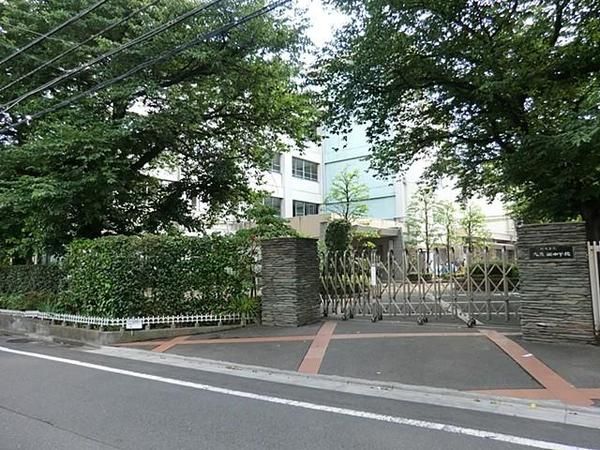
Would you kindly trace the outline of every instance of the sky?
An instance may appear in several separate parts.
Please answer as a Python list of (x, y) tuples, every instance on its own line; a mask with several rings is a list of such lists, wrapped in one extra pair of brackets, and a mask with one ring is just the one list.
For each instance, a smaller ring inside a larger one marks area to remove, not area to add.
[(336, 28), (340, 27), (346, 19), (344, 15), (329, 8), (325, 8), (320, 0), (296, 0), (296, 5), (306, 9), (312, 24), (309, 34), (315, 44), (320, 48), (331, 39)]

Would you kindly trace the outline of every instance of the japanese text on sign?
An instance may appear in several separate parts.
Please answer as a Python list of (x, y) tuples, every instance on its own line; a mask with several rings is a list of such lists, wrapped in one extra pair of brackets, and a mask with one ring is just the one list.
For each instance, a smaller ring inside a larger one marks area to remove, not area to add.
[(530, 259), (559, 259), (574, 258), (574, 251), (572, 246), (551, 246), (544, 246), (534, 247), (530, 248)]

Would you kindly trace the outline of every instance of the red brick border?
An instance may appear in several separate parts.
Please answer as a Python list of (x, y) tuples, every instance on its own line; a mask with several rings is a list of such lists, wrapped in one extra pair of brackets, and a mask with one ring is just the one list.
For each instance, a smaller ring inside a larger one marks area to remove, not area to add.
[(482, 330), (481, 333), (485, 335), (496, 345), (551, 393), (553, 397), (568, 404), (582, 406), (593, 406), (594, 402), (584, 393), (568, 382), (547, 366), (540, 360), (517, 343), (505, 336), (493, 330)]
[(298, 369), (298, 372), (310, 374), (316, 374), (318, 373), (326, 352), (328, 345), (332, 338), (337, 323), (332, 321), (326, 321), (321, 327), (313, 339), (312, 343)]

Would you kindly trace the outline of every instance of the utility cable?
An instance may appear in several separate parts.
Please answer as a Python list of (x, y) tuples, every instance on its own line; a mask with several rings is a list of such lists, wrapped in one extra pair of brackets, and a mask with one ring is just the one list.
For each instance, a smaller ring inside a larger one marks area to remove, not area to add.
[(88, 14), (101, 6), (109, 0), (101, 0), (96, 3), (85, 10), (81, 12), (34, 40), (28, 44), (20, 48), (15, 52), (8, 56), (0, 60), (0, 66), (13, 59), (22, 53), (28, 50), (38, 44), (42, 42), (49, 37), (55, 34), (68, 26), (73, 23), (79, 20)]
[(206, 40), (211, 39), (227, 32), (261, 16), (265, 15), (291, 1), (292, 0), (279, 0), (261, 8), (235, 21), (221, 27), (216, 30), (205, 33), (184, 44), (182, 44), (168, 51), (153, 59), (140, 64), (121, 75), (112, 79), (99, 84), (83, 92), (73, 96), (49, 108), (28, 116), (11, 125), (0, 130), (1, 134), (63, 108), (89, 95), (106, 88), (123, 80), (137, 73), (146, 68), (170, 58)]
[(162, 0), (154, 0), (154, 1), (137, 9), (118, 21), (91, 36), (80, 43), (72, 47), (48, 61), (15, 80), (0, 88), (0, 93), (20, 82), (33, 75), (43, 69), (51, 65), (82, 47), (89, 42), (99, 37), (131, 19), (131, 18), (140, 13), (159, 3)]
[(59, 84), (66, 79), (70, 79), (92, 66), (110, 57), (118, 54), (129, 48), (145, 41), (177, 25), (187, 19), (225, 0), (214, 0), (206, 4), (195, 8), (181, 15), (158, 27), (152, 29), (147, 32), (108, 52), (95, 58), (88, 62), (68, 71), (64, 74), (53, 79), (39, 87), (29, 91), (19, 97), (15, 98), (0, 106), (0, 109), (7, 111), (23, 101), (38, 93), (55, 86)]
[[(38, 36), (43, 36), (43, 34), (21, 25), (17, 25), (3, 19), (0, 19), (0, 24), (10, 29), (22, 31)], [(52, 41), (61, 42), (68, 45), (73, 45), (77, 43), (71, 41), (53, 36), (48, 36), (47, 39)], [(19, 47), (13, 47), (16, 51)], [(4, 29), (5, 33), (8, 30)]]
[[(43, 59), (31, 54), (24, 54), (24, 58), (25, 57), (29, 59), (38, 63), (43, 63), (46, 61)], [(17, 47), (15, 47), (5, 42), (0, 41), (0, 46), (1, 46), (9, 50), (13, 50)], [(56, 67), (54, 68), (58, 70), (63, 72), (66, 70)]]

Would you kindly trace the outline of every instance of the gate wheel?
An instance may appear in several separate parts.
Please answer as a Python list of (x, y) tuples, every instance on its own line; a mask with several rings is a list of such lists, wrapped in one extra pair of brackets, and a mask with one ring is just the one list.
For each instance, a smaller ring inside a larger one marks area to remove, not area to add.
[(383, 320), (383, 307), (378, 303), (374, 305), (373, 310), (371, 321), (375, 322)]

